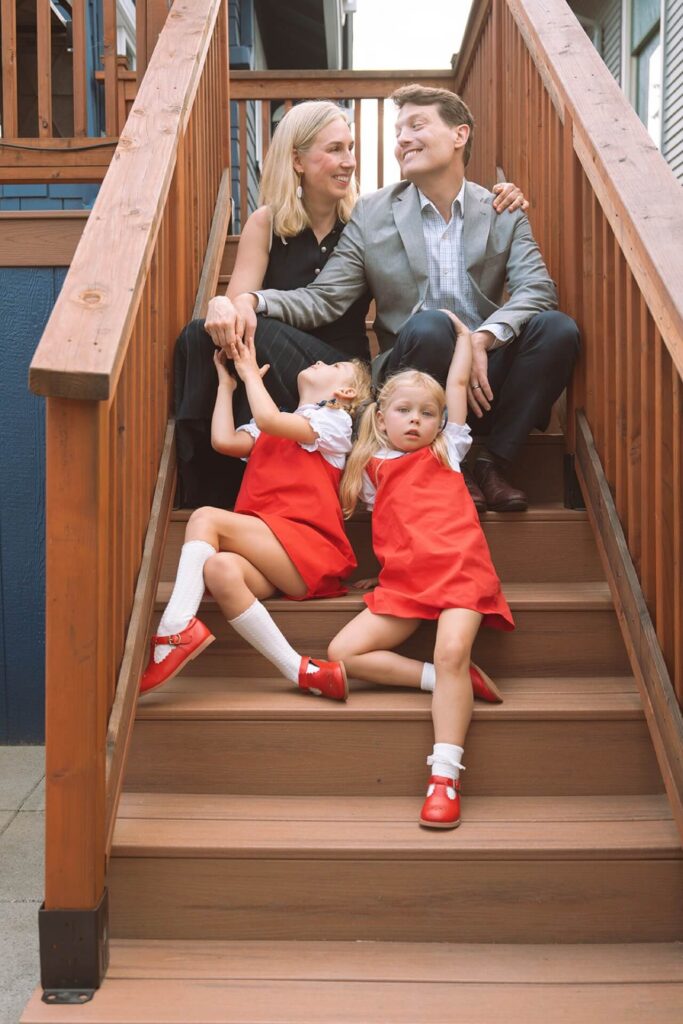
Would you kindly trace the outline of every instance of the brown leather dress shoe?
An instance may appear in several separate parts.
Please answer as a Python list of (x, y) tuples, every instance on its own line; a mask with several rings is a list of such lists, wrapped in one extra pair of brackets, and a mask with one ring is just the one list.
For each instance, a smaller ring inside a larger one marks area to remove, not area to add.
[(475, 480), (482, 492), (489, 510), (501, 512), (526, 511), (528, 507), (527, 496), (522, 490), (515, 488), (506, 480), (498, 466), (492, 461), (479, 459), (475, 462), (473, 473)]
[(482, 492), (469, 471), (465, 467), (461, 467), (461, 469), (465, 484), (472, 499), (475, 507), (478, 513), (486, 512), (487, 508), (486, 500)]

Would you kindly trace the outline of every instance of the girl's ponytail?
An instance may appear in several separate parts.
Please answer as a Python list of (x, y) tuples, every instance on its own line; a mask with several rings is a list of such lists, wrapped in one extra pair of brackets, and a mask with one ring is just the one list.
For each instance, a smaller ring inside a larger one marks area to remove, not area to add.
[(386, 444), (377, 424), (376, 415), (378, 406), (376, 401), (372, 401), (365, 408), (359, 421), (357, 439), (347, 461), (340, 487), (340, 498), (345, 519), (350, 517), (356, 508), (362, 485), (362, 476), (365, 468), (370, 460), (377, 451)]

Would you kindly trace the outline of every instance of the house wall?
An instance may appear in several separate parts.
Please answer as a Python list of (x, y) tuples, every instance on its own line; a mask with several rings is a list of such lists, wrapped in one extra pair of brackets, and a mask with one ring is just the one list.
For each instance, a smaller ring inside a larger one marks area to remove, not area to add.
[(0, 273), (0, 336), (4, 348), (0, 381), (0, 476), (4, 484), (0, 490), (0, 743), (43, 743), (44, 734), (44, 599), (45, 586), (44, 401), (28, 392), (28, 367), (65, 277), (67, 268), (0, 268)]
[(663, 154), (679, 179), (683, 182), (683, 3), (679, 0), (665, 0), (664, 45), (664, 79), (662, 149)]

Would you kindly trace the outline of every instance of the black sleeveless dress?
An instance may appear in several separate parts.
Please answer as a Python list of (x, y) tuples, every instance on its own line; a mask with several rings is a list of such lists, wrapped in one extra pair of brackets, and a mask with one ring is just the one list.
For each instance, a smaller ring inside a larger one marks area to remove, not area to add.
[[(213, 451), (210, 440), (210, 427), (217, 388), (217, 377), (213, 361), (214, 345), (201, 320), (194, 320), (184, 328), (177, 341), (174, 356), (174, 394), (178, 467), (177, 507), (198, 507), (202, 505), (232, 508), (244, 471), (244, 462)], [(273, 318), (259, 316), (255, 340), (259, 364), (271, 363), (265, 382), (271, 395), (280, 408), (293, 412), (299, 404), (296, 382), (299, 371), (318, 360), (329, 363), (354, 358), (370, 359), (365, 322), (371, 295), (367, 294), (359, 299), (335, 322), (316, 328), (312, 335)], [(308, 285), (323, 268), (339, 240), (344, 224), (339, 220), (330, 233), (319, 244), (311, 228), (286, 241), (274, 235), (263, 287), (289, 290)], [(241, 382), (234, 394), (233, 407), (236, 425), (248, 422), (252, 415)]]

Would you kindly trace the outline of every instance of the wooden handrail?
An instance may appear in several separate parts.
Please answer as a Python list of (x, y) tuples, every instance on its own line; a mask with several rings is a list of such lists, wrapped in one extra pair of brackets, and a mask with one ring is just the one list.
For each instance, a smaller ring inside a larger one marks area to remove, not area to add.
[[(160, 541), (173, 489), (172, 433), (169, 429), (172, 347), (180, 327), (189, 319), (197, 293), (216, 208), (225, 233), (229, 152), (227, 0), (177, 0), (162, 33), (29, 372), (32, 390), (47, 396), (46, 733), (46, 908), (93, 908), (102, 896), (107, 844), (120, 787), (153, 596)], [(163, 452), (163, 482), (156, 486)], [(213, 253), (216, 277), (221, 256)]]
[[(683, 704), (683, 299), (683, 214), (680, 185), (564, 0), (480, 0), (473, 8), (455, 72), (457, 89), (471, 106), (478, 124), (470, 177), (486, 181), (497, 165), (531, 197), (530, 219), (553, 276), (559, 284), (560, 306), (580, 323), (583, 350), (568, 402), (568, 439), (602, 549), (617, 608), (667, 788), (683, 828), (683, 729), (679, 713), (672, 721), (673, 692)], [(623, 580), (638, 580), (645, 600), (627, 592)]]

